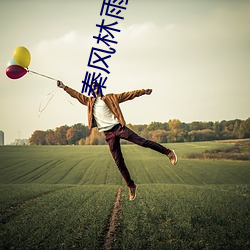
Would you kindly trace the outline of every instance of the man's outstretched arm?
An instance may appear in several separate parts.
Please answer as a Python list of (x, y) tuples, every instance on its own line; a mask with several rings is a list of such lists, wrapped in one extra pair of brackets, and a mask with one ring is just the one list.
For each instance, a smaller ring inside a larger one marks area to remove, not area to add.
[(129, 100), (131, 100), (135, 98), (136, 97), (138, 97), (144, 95), (144, 94), (149, 95), (152, 93), (152, 89), (144, 89), (140, 90), (137, 90), (129, 92), (126, 92), (119, 94), (116, 95), (118, 99), (119, 103)]
[(57, 86), (60, 88), (62, 88), (70, 95), (74, 98), (78, 99), (78, 101), (84, 105), (87, 105), (88, 99), (89, 101), (89, 97), (87, 97), (84, 95), (69, 87), (63, 84), (63, 82), (58, 80), (57, 82)]

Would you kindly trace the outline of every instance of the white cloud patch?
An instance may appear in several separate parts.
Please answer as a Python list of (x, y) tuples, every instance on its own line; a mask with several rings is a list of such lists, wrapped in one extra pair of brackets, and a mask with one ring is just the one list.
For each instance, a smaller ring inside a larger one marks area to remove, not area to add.
[(85, 46), (90, 44), (90, 37), (85, 36), (76, 31), (71, 31), (69, 32), (64, 34), (60, 37), (53, 39), (47, 40), (43, 40), (36, 45), (34, 49), (35, 51), (44, 53), (45, 50), (58, 50), (65, 49), (74, 51), (76, 50), (80, 51)]
[(145, 35), (146, 36), (150, 35), (151, 32), (155, 30), (156, 27), (154, 23), (143, 23), (141, 24), (134, 24), (122, 30), (122, 39), (143, 39)]
[(68, 33), (67, 33), (58, 40), (57, 40), (60, 45), (60, 43), (65, 44), (74, 44), (77, 40), (79, 35), (78, 35), (76, 31), (72, 31)]
[[(83, 73), (86, 68), (90, 52), (92, 46), (91, 43), (94, 40), (89, 36), (80, 34), (78, 31), (71, 31), (66, 33), (61, 36), (54, 39), (43, 40), (31, 49), (32, 57), (31, 69), (33, 67), (44, 72), (49, 72), (50, 74), (63, 75), (69, 74), (68, 69), (70, 68), (73, 74), (78, 74), (82, 77)], [(50, 66), (53, 65), (53, 68)]]

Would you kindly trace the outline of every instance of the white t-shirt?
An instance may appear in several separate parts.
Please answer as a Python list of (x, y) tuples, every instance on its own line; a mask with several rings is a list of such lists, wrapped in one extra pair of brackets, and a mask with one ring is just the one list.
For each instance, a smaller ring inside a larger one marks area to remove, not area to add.
[(103, 100), (101, 100), (101, 97), (97, 97), (94, 104), (93, 109), (93, 114), (97, 124), (98, 129), (101, 133), (101, 131), (106, 131), (112, 129), (115, 125), (119, 124), (119, 122), (117, 118), (115, 116), (110, 110)]

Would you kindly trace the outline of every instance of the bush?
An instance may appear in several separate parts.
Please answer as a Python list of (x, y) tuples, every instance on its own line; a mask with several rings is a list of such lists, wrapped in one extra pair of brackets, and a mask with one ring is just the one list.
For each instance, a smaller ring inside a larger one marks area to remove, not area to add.
[(187, 155), (187, 158), (207, 159), (221, 159), (240, 160), (250, 160), (250, 150), (249, 152), (250, 144), (250, 140), (245, 141), (237, 142), (233, 147), (225, 149), (219, 149), (207, 150), (201, 153), (194, 153)]

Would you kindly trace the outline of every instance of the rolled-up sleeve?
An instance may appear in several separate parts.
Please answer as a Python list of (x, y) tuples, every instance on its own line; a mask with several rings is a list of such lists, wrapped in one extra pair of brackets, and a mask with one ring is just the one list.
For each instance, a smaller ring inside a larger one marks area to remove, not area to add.
[(118, 100), (119, 104), (120, 103), (130, 100), (135, 99), (133, 98), (138, 97), (144, 95), (146, 91), (144, 90), (146, 89), (141, 89), (143, 90), (138, 90), (127, 92), (122, 93), (120, 94), (116, 94), (116, 96)]
[(89, 99), (90, 98), (86, 96), (67, 86), (63, 89), (72, 97), (75, 98), (81, 103), (84, 105), (87, 105)]

